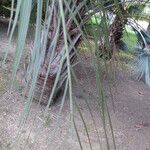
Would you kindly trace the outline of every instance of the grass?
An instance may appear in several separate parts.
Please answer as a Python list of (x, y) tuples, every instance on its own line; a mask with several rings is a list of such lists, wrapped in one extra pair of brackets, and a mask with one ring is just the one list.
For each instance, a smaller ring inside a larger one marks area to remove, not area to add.
[(128, 48), (128, 51), (132, 53), (133, 53), (134, 49), (136, 46), (137, 42), (137, 38), (135, 32), (134, 34), (134, 30), (133, 32), (132, 29), (127, 26), (126, 27), (126, 28), (123, 35), (123, 41), (127, 44)]
[(92, 16), (90, 20), (89, 19), (88, 24), (98, 25), (97, 24), (99, 25), (101, 22), (101, 16), (99, 15), (96, 15)]

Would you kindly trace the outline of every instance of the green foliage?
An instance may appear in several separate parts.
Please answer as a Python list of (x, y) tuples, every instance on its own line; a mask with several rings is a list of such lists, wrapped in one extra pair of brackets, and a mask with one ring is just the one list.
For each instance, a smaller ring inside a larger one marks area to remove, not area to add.
[(133, 54), (135, 46), (137, 45), (137, 40), (138, 42), (137, 37), (135, 33), (132, 29), (127, 26), (126, 27), (125, 31), (124, 29), (123, 40), (127, 45), (129, 52), (132, 52)]
[(1, 0), (0, 3), (1, 6), (10, 7), (11, 5), (11, 1), (13, 0)]
[(146, 2), (145, 4), (143, 3), (139, 4), (134, 4), (129, 6), (128, 9), (128, 13), (137, 20), (139, 19), (140, 20), (149, 20), (149, 18), (150, 14), (145, 13), (147, 9), (148, 11), (149, 9), (149, 7), (148, 7)]
[(92, 25), (90, 24), (96, 25), (100, 25), (101, 21), (101, 17), (100, 14), (98, 14), (93, 16), (92, 16), (88, 22), (87, 24)]
[(0, 16), (4, 16), (8, 17), (10, 15), (10, 11), (7, 9), (5, 8), (10, 8), (11, 4), (11, 0), (7, 1), (1, 1), (0, 4)]
[(129, 14), (134, 15), (136, 15), (142, 13), (143, 9), (144, 11), (145, 5), (144, 4), (138, 5), (140, 4), (134, 4), (130, 6), (129, 6), (128, 10)]

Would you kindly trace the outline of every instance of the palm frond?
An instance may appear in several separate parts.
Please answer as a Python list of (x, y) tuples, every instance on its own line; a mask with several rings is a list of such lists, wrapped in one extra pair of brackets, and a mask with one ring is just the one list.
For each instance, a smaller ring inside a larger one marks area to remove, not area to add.
[[(128, 19), (128, 15), (124, 7), (124, 3), (119, 0), (110, 1), (72, 0), (69, 1), (65, 0), (49, 0), (45, 1), (37, 0), (18, 0), (17, 2), (14, 20), (12, 23), (14, 3), (12, 0), (11, 9), (11, 17), (8, 31), (9, 35), (9, 44), (11, 44), (12, 39), (17, 23), (19, 28), (16, 52), (14, 61), (12, 82), (14, 82), (16, 75), (23, 53), (28, 31), (30, 24), (33, 7), (35, 8), (36, 12), (35, 32), (33, 44), (31, 48), (29, 65), (26, 71), (26, 85), (25, 90), (27, 97), (25, 106), (21, 118), (21, 125), (24, 125), (30, 112), (30, 110), (33, 99), (38, 99), (39, 104), (43, 101), (47, 104), (44, 113), (45, 118), (49, 112), (48, 110), (60, 88), (62, 88), (64, 84), (65, 86), (64, 92), (59, 112), (59, 117), (63, 107), (67, 93), (69, 94), (69, 108), (70, 119), (77, 136), (81, 150), (83, 147), (82, 143), (75, 120), (75, 108), (77, 108), (85, 130), (90, 147), (92, 150), (92, 144), (86, 123), (80, 110), (73, 96), (73, 83), (72, 79), (77, 77), (73, 72), (73, 67), (79, 62), (79, 51), (78, 47), (83, 40), (86, 46), (93, 56), (93, 60), (96, 78), (97, 89), (98, 97), (99, 111), (101, 118), (105, 135), (106, 147), (108, 150), (112, 148), (116, 149), (115, 138), (113, 131), (112, 123), (107, 104), (107, 100), (105, 97), (105, 92), (103, 84), (102, 71), (102, 63), (106, 65), (106, 61), (111, 59), (115, 50), (118, 50), (118, 45), (120, 44), (124, 29), (127, 22), (132, 26), (139, 36), (139, 40), (143, 44), (142, 51), (148, 54), (149, 50), (148, 49), (149, 36), (140, 27), (136, 25), (132, 19)], [(89, 20), (93, 16), (97, 25), (98, 25), (97, 29), (98, 35), (95, 31), (93, 23), (92, 28), (93, 45), (91, 45), (88, 35), (86, 24)], [(145, 72), (146, 76), (145, 80), (150, 85), (149, 74), (149, 55), (143, 60), (146, 65)], [(89, 104), (86, 102), (89, 111), (93, 120), (94, 120)], [(8, 48), (5, 55), (4, 60), (5, 63), (9, 50)], [(108, 17), (112, 12), (113, 16), (113, 20)], [(113, 146), (112, 147), (110, 140), (112, 139)], [(107, 133), (109, 129), (112, 133)], [(141, 67), (144, 63), (140, 63)], [(109, 127), (106, 126), (108, 122)], [(97, 13), (100, 14), (96, 16)], [(56, 130), (58, 126), (56, 125)]]
[(150, 86), (150, 67), (149, 63), (150, 59), (150, 37), (144, 29), (133, 20), (129, 20), (128, 24), (129, 23), (130, 24), (137, 35), (138, 39), (137, 48), (135, 48), (135, 52), (136, 52), (138, 58), (137, 65), (138, 71), (137, 71), (139, 75), (138, 74), (138, 78), (139, 80), (143, 79), (145, 83), (149, 86)]

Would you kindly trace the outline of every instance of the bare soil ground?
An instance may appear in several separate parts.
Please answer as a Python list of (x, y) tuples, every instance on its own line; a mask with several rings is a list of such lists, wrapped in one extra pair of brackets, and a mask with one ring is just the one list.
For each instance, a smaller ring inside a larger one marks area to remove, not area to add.
[[(57, 115), (61, 105), (59, 101), (54, 105), (49, 108), (48, 112), (49, 112), (45, 123), (44, 120), (43, 113), (45, 109), (45, 106), (41, 105), (40, 106), (33, 102), (31, 108), (29, 116), (26, 124), (20, 128), (19, 125), (20, 118), (26, 101), (22, 96), (22, 86), (18, 80), (13, 91), (8, 90), (11, 73), (12, 56), (14, 55), (15, 43), (15, 37), (14, 39), (13, 46), (10, 52), (5, 68), (0, 67), (0, 150), (10, 149), (19, 150), (25, 149), (26, 150), (48, 150), (46, 149), (58, 150), (62, 149), (67, 150), (78, 150), (80, 149), (76, 134), (74, 130), (71, 130), (69, 103), (69, 99), (67, 98), (64, 105), (59, 122), (59, 126), (56, 128), (57, 124)], [(106, 96), (113, 126), (114, 133), (116, 144), (118, 150), (150, 150), (150, 89), (144, 83), (135, 81), (127, 72), (122, 69), (115, 79), (115, 80), (110, 79), (110, 77), (106, 77), (104, 84), (107, 92)], [(96, 89), (96, 83), (94, 71), (94, 67), (90, 63), (91, 61), (89, 57), (86, 57), (86, 63), (83, 64), (86, 69), (88, 76), (83, 72), (80, 64), (75, 68), (79, 82), (84, 87), (81, 89), (74, 83), (73, 90), (74, 100), (76, 101), (78, 106), (81, 111), (87, 127), (92, 147), (93, 150), (106, 149), (106, 144), (100, 112), (100, 107), (98, 99), (98, 95)], [(75, 115), (75, 122), (81, 141), (84, 150), (90, 149), (90, 147), (84, 125), (77, 109), (74, 109)], [(7, 38), (6, 34), (7, 28), (6, 24), (0, 22), (0, 54), (2, 54), (7, 44)], [(109, 124), (107, 120), (106, 124), (108, 132), (108, 136), (110, 143), (110, 150), (114, 149), (112, 145), (112, 139), (109, 128)], [(115, 107), (115, 111), (113, 110), (112, 101), (112, 94)], [(92, 118), (88, 108), (87, 103), (90, 107), (92, 114)], [(21, 75), (19, 73), (17, 78), (21, 79)], [(111, 85), (111, 93), (109, 88)], [(93, 124), (93, 119), (95, 120)]]

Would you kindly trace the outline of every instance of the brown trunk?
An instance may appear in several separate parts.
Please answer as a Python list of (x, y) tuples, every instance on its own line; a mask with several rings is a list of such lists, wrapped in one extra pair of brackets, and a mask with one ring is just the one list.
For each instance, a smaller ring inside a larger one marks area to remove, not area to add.
[[(42, 65), (39, 73), (35, 91), (34, 98), (34, 99), (39, 100), (43, 86), (44, 81), (46, 76), (46, 71), (47, 73), (49, 62), (51, 65), (50, 71), (48, 77), (41, 102), (47, 104), (48, 99), (51, 93), (58, 70), (60, 64), (61, 56), (61, 52), (63, 51), (64, 43), (62, 28), (62, 26), (59, 28), (61, 28), (61, 32), (59, 32), (59, 35), (57, 44), (55, 49), (54, 56), (51, 62), (50, 61), (50, 59), (52, 52), (51, 44), (53, 39), (57, 33), (56, 32), (58, 24), (58, 14), (59, 16), (58, 2), (56, 1), (52, 19), (53, 24), (51, 26), (49, 30), (49, 37), (48, 39), (46, 52), (44, 62)], [(77, 27), (72, 18), (68, 16), (69, 17), (66, 17), (67, 28), (67, 32), (69, 33), (70, 38), (73, 43), (73, 46), (76, 48), (79, 44), (81, 40), (81, 35)], [(66, 60), (65, 60), (62, 68), (60, 77), (59, 81), (57, 85), (57, 88), (53, 97), (54, 99), (57, 94), (60, 88), (66, 79), (67, 77), (67, 67)], [(76, 58), (76, 56), (74, 48), (70, 49), (70, 60), (71, 64), (73, 64)], [(79, 24), (84, 16), (85, 12), (84, 6), (81, 10), (80, 8), (80, 17), (77, 13), (76, 18), (78, 21)], [(75, 1), (77, 7), (80, 2), (80, 0)], [(64, 10), (66, 8), (64, 4)], [(70, 46), (71, 46), (71, 44), (67, 45)]]
[(110, 45), (112, 49), (112, 51), (117, 50), (119, 50), (119, 46), (122, 38), (123, 37), (123, 33), (125, 26), (127, 23), (128, 14), (127, 13), (124, 9), (122, 5), (121, 4), (119, 8), (120, 8), (119, 12), (120, 10), (120, 14), (117, 14), (115, 18), (113, 23), (112, 24), (110, 28)]
[(127, 13), (124, 9), (122, 5), (119, 5), (120, 11), (120, 13), (116, 13), (115, 12), (116, 16), (112, 24), (110, 25), (109, 32), (108, 37), (109, 35), (109, 47), (107, 43), (106, 44), (106, 39), (102, 39), (102, 37), (100, 41), (100, 47), (99, 45), (100, 52), (99, 56), (104, 59), (111, 59), (114, 52), (114, 51), (119, 50), (119, 45), (120, 47), (121, 40), (123, 36), (123, 33), (125, 26), (127, 23), (128, 14)]
[(106, 59), (111, 59), (112, 55), (113, 55), (114, 51), (119, 50), (119, 45), (120, 47), (121, 40), (123, 36), (123, 33), (125, 26), (127, 23), (128, 14), (127, 13), (121, 4), (119, 5), (120, 13), (115, 12), (116, 16), (113, 22), (110, 26), (109, 33), (109, 41), (110, 45), (109, 46), (105, 46), (105, 41), (101, 42), (100, 45), (100, 49), (102, 49), (102, 52), (101, 57), (104, 57)]

